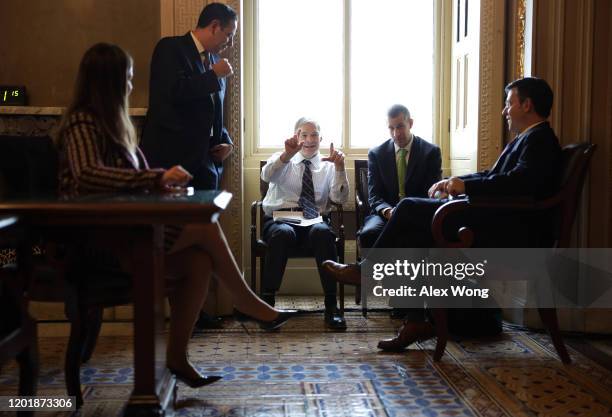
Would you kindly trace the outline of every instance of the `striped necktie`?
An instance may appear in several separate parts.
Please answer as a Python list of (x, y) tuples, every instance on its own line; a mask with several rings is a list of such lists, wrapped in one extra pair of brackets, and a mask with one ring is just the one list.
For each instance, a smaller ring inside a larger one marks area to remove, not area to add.
[(307, 160), (303, 160), (305, 167), (302, 178), (302, 189), (298, 203), (303, 211), (303, 215), (305, 219), (312, 219), (318, 217), (319, 214), (315, 202), (314, 189), (312, 176), (312, 172), (310, 167), (311, 161)]
[(204, 51), (200, 53), (200, 55), (205, 71), (209, 71), (211, 68), (211, 62), (209, 53), (206, 51)]

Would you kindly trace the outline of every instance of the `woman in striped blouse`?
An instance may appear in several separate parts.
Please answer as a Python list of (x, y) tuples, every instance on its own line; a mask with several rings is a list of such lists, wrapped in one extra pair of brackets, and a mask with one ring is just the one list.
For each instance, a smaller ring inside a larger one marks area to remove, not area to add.
[[(70, 196), (101, 192), (162, 191), (184, 186), (190, 181), (191, 175), (179, 165), (168, 169), (150, 169), (138, 146), (135, 131), (128, 114), (128, 96), (132, 89), (133, 64), (131, 58), (118, 46), (103, 43), (92, 46), (85, 54), (80, 64), (73, 101), (66, 111), (57, 136), (60, 156), (60, 194)], [(168, 275), (181, 277), (180, 286), (170, 296), (171, 314), (167, 358), (168, 367), (177, 377), (193, 387), (203, 386), (216, 381), (221, 377), (200, 375), (187, 356), (187, 345), (201, 307), (207, 295), (211, 275), (218, 277), (218, 281), (232, 296), (237, 309), (261, 322), (264, 328), (271, 329), (281, 327), (294, 312), (274, 309), (257, 297), (246, 284), (218, 222), (205, 225), (188, 225), (184, 227), (166, 227), (166, 271)]]

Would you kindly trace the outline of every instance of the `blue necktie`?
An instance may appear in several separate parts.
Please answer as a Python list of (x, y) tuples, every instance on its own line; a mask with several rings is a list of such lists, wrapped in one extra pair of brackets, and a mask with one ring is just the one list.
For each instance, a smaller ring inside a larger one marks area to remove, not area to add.
[(311, 161), (307, 160), (303, 160), (305, 167), (302, 179), (302, 189), (298, 203), (303, 211), (303, 215), (305, 219), (312, 219), (318, 217), (319, 214), (315, 202), (314, 189), (312, 176), (312, 172), (310, 167)]

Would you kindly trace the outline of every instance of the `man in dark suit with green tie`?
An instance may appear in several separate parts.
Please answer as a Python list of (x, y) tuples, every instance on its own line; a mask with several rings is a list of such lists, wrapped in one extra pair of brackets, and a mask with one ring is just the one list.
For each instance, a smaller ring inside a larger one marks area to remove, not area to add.
[(388, 112), (388, 126), (391, 138), (368, 151), (368, 202), (372, 212), (365, 220), (358, 237), (361, 248), (371, 248), (400, 200), (406, 197), (427, 197), (428, 189), (440, 179), (441, 169), (441, 153), (438, 147), (415, 135), (411, 131), (414, 122), (408, 109), (399, 103), (391, 107)]

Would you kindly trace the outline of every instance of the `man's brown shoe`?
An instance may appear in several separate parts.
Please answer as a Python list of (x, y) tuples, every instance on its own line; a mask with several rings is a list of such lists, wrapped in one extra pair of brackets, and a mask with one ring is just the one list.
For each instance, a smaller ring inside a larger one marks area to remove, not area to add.
[(406, 322), (400, 329), (398, 335), (394, 338), (379, 341), (378, 348), (390, 352), (400, 352), (413, 343), (426, 340), (435, 336), (435, 330), (432, 324), (428, 322), (420, 322), (416, 323), (412, 322)]
[(356, 264), (342, 264), (329, 260), (322, 262), (322, 266), (329, 276), (339, 282), (345, 284), (359, 286), (357, 285), (361, 285), (361, 270), (360, 265)]

